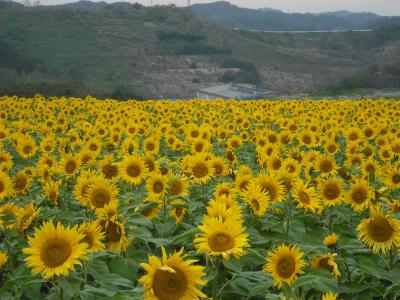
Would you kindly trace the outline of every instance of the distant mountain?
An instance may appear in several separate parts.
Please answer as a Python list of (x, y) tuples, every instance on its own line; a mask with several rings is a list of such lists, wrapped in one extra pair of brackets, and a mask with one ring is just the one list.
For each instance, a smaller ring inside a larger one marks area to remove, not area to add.
[(384, 17), (371, 13), (354, 13), (347, 11), (328, 12), (317, 14), (286, 13), (278, 10), (268, 9), (254, 9), (242, 8), (225, 1), (220, 1), (207, 4), (195, 4), (191, 6), (192, 11), (199, 17), (204, 20), (220, 23), (230, 27), (237, 28), (256, 30), (297, 31), (330, 30), (343, 30), (372, 29), (394, 21), (400, 18), (392, 17)]

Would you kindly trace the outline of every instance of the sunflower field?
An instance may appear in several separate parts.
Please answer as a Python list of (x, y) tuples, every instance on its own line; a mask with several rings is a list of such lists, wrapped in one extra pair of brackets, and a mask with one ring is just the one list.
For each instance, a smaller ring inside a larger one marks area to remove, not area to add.
[(31, 98), (0, 97), (0, 300), (21, 299), (116, 299), (188, 300), (195, 299), (400, 299), (400, 102), (388, 99), (337, 100), (203, 101), (196, 99), (184, 101), (117, 101), (109, 99), (52, 97), (48, 98), (37, 95)]

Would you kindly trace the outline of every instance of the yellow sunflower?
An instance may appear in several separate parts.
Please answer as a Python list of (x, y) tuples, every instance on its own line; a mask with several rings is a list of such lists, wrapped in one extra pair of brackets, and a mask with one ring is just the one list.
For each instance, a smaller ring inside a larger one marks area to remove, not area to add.
[(114, 156), (110, 154), (109, 154), (105, 156), (105, 157), (100, 163), (100, 168), (105, 178), (110, 180), (119, 178), (118, 177), (119, 173), (118, 165), (114, 162)]
[(232, 220), (233, 219), (222, 220), (222, 218), (210, 218), (206, 224), (199, 226), (199, 228), (202, 232), (193, 240), (198, 253), (206, 253), (213, 256), (221, 256), (225, 259), (229, 259), (230, 256), (237, 258), (245, 254), (245, 248), (249, 247), (248, 238), (248, 234), (244, 233), (245, 229), (240, 221)]
[(47, 180), (44, 187), (45, 189), (45, 193), (48, 199), (56, 205), (58, 204), (59, 192), (60, 183), (61, 182), (57, 181)]
[(382, 180), (385, 185), (390, 189), (400, 189), (400, 168), (396, 168), (393, 167), (385, 169), (382, 173)]
[(116, 186), (115, 186), (110, 183), (104, 178), (99, 177), (89, 186), (86, 192), (85, 197), (86, 203), (88, 203), (92, 209), (104, 208), (104, 204), (105, 205), (115, 201), (118, 194), (118, 190)]
[(226, 160), (224, 158), (220, 157), (216, 156), (218, 157), (213, 157), (210, 162), (211, 166), (214, 170), (214, 173), (216, 177), (222, 177), (227, 175), (229, 170), (228, 168), (228, 164)]
[(73, 193), (75, 197), (75, 199), (79, 201), (83, 206), (87, 206), (90, 204), (86, 201), (88, 200), (86, 196), (88, 189), (97, 182), (100, 181), (104, 181), (106, 180), (95, 171), (93, 170), (86, 170), (82, 172), (81, 172), (76, 182)]
[(165, 250), (162, 246), (162, 260), (155, 256), (149, 256), (149, 263), (142, 263), (141, 266), (147, 273), (139, 279), (139, 282), (144, 285), (145, 290), (144, 295), (144, 300), (157, 300), (161, 299), (166, 300), (195, 300), (207, 297), (199, 290), (199, 286), (204, 286), (208, 281), (201, 278), (206, 275), (204, 271), (204, 267), (192, 265), (197, 261), (195, 260), (184, 260), (185, 256), (182, 249), (178, 252), (176, 252), (168, 258)]
[(148, 181), (146, 185), (147, 192), (150, 197), (156, 198), (160, 198), (164, 196), (166, 194), (167, 190), (167, 179), (165, 176), (158, 174), (154, 174)]
[(182, 177), (173, 177), (167, 181), (169, 193), (170, 196), (187, 196), (188, 194), (188, 183), (186, 179)]
[[(215, 219), (221, 218), (224, 222), (229, 219), (236, 221), (241, 221), (242, 217), (242, 213), (239, 205), (232, 199), (224, 197), (226, 198), (218, 198), (209, 202), (207, 208), (207, 214), (203, 218), (203, 224), (207, 224), (208, 221), (212, 218), (217, 218)], [(228, 201), (223, 201), (222, 199), (230, 199), (231, 203), (226, 202)]]
[(298, 181), (295, 185), (295, 188), (292, 193), (294, 199), (297, 203), (297, 207), (300, 208), (304, 209), (306, 212), (310, 212), (314, 213), (320, 209), (320, 200), (316, 193), (314, 187), (307, 187), (302, 181)]
[(26, 194), (28, 191), (30, 187), (30, 183), (31, 181), (30, 177), (26, 175), (26, 173), (22, 170), (21, 170), (15, 175), (14, 182), (14, 189), (16, 192), (17, 193), (22, 194)]
[(11, 180), (7, 174), (0, 171), (0, 201), (9, 196), (13, 195), (13, 191), (14, 192), (12, 187), (13, 185)]
[(345, 198), (350, 205), (351, 205), (354, 210), (354, 211), (359, 212), (364, 209), (369, 207), (370, 203), (370, 199), (374, 198), (374, 193), (368, 183), (364, 180), (360, 180), (355, 183), (351, 185), (350, 189), (347, 193)]
[(32, 273), (34, 274), (41, 273), (45, 280), (51, 279), (54, 275), (59, 276), (68, 276), (70, 270), (74, 270), (74, 265), (82, 265), (80, 259), (86, 259), (87, 245), (86, 243), (79, 243), (84, 237), (84, 235), (78, 232), (76, 226), (72, 228), (68, 227), (65, 228), (61, 223), (57, 223), (56, 227), (52, 222), (45, 222), (40, 229), (36, 228), (35, 231), (34, 237), (29, 237), (28, 239), (30, 247), (23, 249), (23, 253), (30, 255), (25, 259), (28, 267), (32, 268)]
[(103, 251), (105, 247), (102, 241), (100, 241), (104, 238), (104, 234), (101, 230), (101, 228), (98, 221), (94, 221), (92, 222), (85, 222), (80, 225), (78, 229), (79, 232), (84, 235), (84, 238), (80, 240), (80, 243), (86, 243), (88, 246), (87, 251), (90, 252), (94, 252)]
[(372, 248), (374, 253), (380, 252), (385, 253), (392, 249), (400, 246), (400, 220), (398, 220), (389, 215), (384, 215), (379, 207), (376, 209), (371, 209), (372, 216), (370, 218), (362, 220), (360, 224), (357, 226), (358, 238), (365, 243), (368, 247)]
[(16, 215), (16, 223), (19, 230), (24, 232), (28, 230), (30, 227), (33, 221), (37, 218), (39, 214), (42, 209), (36, 207), (34, 202), (30, 202), (32, 203), (26, 205), (18, 210), (17, 214)]
[(100, 225), (101, 225), (105, 234), (105, 239), (108, 249), (112, 251), (119, 252), (124, 252), (129, 245), (129, 241), (127, 239), (125, 232), (125, 224), (117, 220), (116, 216), (114, 216), (110, 219), (100, 221)]
[(335, 234), (337, 233), (333, 233), (325, 237), (323, 241), (324, 245), (326, 245), (328, 247), (332, 247), (336, 246), (338, 238), (339, 237)]
[(303, 273), (303, 269), (305, 265), (305, 262), (302, 258), (304, 254), (297, 246), (287, 246), (283, 244), (269, 251), (266, 261), (266, 263), (263, 270), (268, 273), (270, 273), (275, 280), (274, 285), (281, 289), (283, 282), (286, 282), (289, 286), (296, 279), (298, 275)]
[(319, 189), (319, 193), (324, 202), (325, 206), (333, 206), (341, 204), (343, 199), (343, 188), (341, 179), (329, 178), (320, 185)]
[(145, 179), (148, 173), (148, 168), (146, 165), (144, 160), (136, 156), (126, 156), (120, 165), (120, 171), (122, 178), (134, 185), (139, 185), (143, 179)]
[(244, 194), (244, 199), (248, 205), (252, 208), (253, 212), (256, 216), (263, 216), (265, 213), (267, 209), (270, 199), (269, 195), (266, 191), (262, 191), (261, 187), (258, 185), (253, 183), (249, 186), (247, 190)]
[(321, 300), (337, 300), (338, 295), (331, 292), (327, 292), (329, 293), (326, 293), (323, 295)]
[(269, 175), (265, 173), (260, 173), (256, 179), (256, 184), (260, 186), (262, 191), (264, 192), (268, 192), (269, 196), (270, 196), (270, 200), (272, 203), (276, 203), (281, 201), (283, 200), (285, 191), (283, 183), (274, 175)]
[(72, 176), (76, 174), (79, 170), (80, 166), (80, 162), (75, 156), (75, 155), (68, 153), (69, 154), (64, 154), (60, 162), (59, 168), (61, 173), (66, 175), (68, 176)]
[(4, 267), (8, 260), (8, 256), (5, 252), (1, 251), (0, 252), (0, 270), (4, 268), (2, 267)]
[(193, 182), (199, 184), (204, 184), (208, 182), (214, 175), (214, 170), (211, 165), (210, 161), (206, 160), (206, 159), (205, 155), (199, 154), (198, 154), (190, 158), (190, 171)]
[(311, 264), (311, 265), (313, 269), (317, 269), (322, 268), (328, 270), (337, 280), (341, 275), (341, 274), (336, 263), (334, 259), (335, 254), (329, 253), (327, 254), (323, 254), (319, 255), (312, 259)]

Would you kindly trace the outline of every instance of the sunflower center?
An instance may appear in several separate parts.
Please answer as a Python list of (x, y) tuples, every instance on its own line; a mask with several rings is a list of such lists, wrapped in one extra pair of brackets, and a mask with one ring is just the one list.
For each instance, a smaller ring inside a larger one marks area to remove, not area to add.
[(201, 143), (197, 143), (195, 146), (196, 153), (197, 152), (202, 152), (204, 147), (205, 146)]
[(110, 242), (119, 242), (122, 236), (122, 232), (120, 226), (117, 224), (113, 222), (109, 222), (108, 226), (107, 227), (107, 237)]
[(167, 300), (180, 299), (185, 294), (187, 287), (187, 278), (185, 274), (179, 269), (174, 269), (174, 273), (169, 271), (163, 270), (157, 270), (154, 276), (153, 282), (153, 286), (154, 294), (158, 299), (163, 300)]
[(180, 181), (176, 180), (178, 181), (173, 182), (170, 186), (170, 189), (171, 195), (175, 195), (174, 196), (178, 195), (183, 191), (183, 187)]
[(72, 252), (71, 246), (68, 242), (64, 240), (59, 238), (54, 238), (56, 239), (49, 240), (41, 250), (41, 258), (44, 263), (46, 267), (54, 268), (62, 265), (66, 261), (67, 261), (70, 256)]
[(389, 240), (392, 236), (394, 232), (394, 230), (390, 223), (383, 217), (380, 216), (376, 217), (370, 222), (368, 227), (368, 231), (373, 240), (379, 242), (385, 242)]
[(22, 190), (26, 187), (27, 183), (27, 180), (25, 176), (19, 175), (21, 176), (17, 176), (15, 180), (15, 189), (18, 190)]
[(272, 168), (275, 170), (278, 170), (281, 166), (281, 161), (279, 159), (275, 159), (272, 164)]
[(336, 145), (332, 145), (334, 144), (330, 145), (327, 147), (328, 152), (333, 153), (335, 152), (337, 148)]
[(328, 160), (325, 160), (321, 162), (320, 166), (320, 170), (325, 173), (329, 173), (333, 168), (333, 166), (332, 162)]
[(135, 164), (130, 164), (127, 168), (126, 170), (127, 174), (131, 177), (138, 177), (140, 175), (141, 171), (139, 166)]
[(89, 148), (91, 151), (97, 151), (98, 147), (96, 144), (91, 144)]
[(223, 171), (223, 167), (221, 165), (217, 164), (216, 163), (213, 167), (215, 171), (215, 173), (217, 176), (221, 175)]
[(331, 272), (333, 271), (333, 267), (330, 263), (329, 265), (329, 258), (325, 258), (327, 257), (320, 259), (318, 262), (318, 266), (319, 268), (323, 268)]
[(0, 180), (0, 193), (2, 193), (5, 189), (5, 185), (2, 180), (1, 182)]
[(6, 136), (7, 135), (3, 132), (0, 132), (0, 139), (4, 139)]
[(259, 202), (255, 199), (254, 198), (251, 202), (253, 206), (256, 211), (260, 210), (260, 206)]
[(232, 249), (234, 246), (234, 241), (233, 237), (223, 232), (219, 232), (221, 233), (215, 233), (211, 235), (210, 234), (209, 240), (208, 242), (211, 249), (212, 250), (216, 252), (223, 252)]
[(75, 161), (68, 161), (65, 167), (65, 171), (69, 174), (71, 174), (75, 171), (76, 167), (76, 165)]
[(117, 176), (118, 174), (118, 170), (117, 166), (109, 164), (107, 165), (105, 165), (102, 169), (103, 174), (104, 174), (107, 179), (111, 179)]
[(352, 200), (358, 204), (360, 204), (366, 201), (367, 199), (367, 191), (363, 188), (357, 188), (355, 189), (354, 189), (351, 195), (352, 196)]
[(299, 199), (302, 203), (306, 204), (310, 204), (310, 199), (309, 195), (305, 192), (303, 191), (299, 191), (298, 194)]
[(276, 199), (277, 195), (277, 190), (275, 186), (271, 183), (263, 183), (261, 184), (262, 188), (263, 193), (264, 192), (268, 192), (269, 195), (271, 199), (271, 201), (274, 201)]
[(323, 193), (326, 199), (331, 200), (333, 200), (337, 198), (340, 194), (340, 190), (336, 183), (330, 183), (326, 185), (323, 191)]
[(30, 154), (31, 153), (33, 149), (30, 145), (26, 145), (25, 147), (24, 145), (23, 152), (26, 154)]
[(311, 143), (311, 137), (307, 135), (306, 135), (302, 137), (302, 141), (303, 143), (308, 145), (309, 144)]
[(104, 205), (109, 203), (111, 199), (111, 197), (110, 193), (107, 189), (103, 188), (99, 188), (99, 189), (94, 190), (91, 196), (91, 204), (97, 208), (101, 208), (105, 206)]
[(183, 208), (181, 207), (177, 207), (175, 213), (176, 211), (176, 216), (179, 217), (181, 216), (183, 212)]
[(395, 184), (399, 184), (400, 182), (400, 174), (396, 174), (392, 176), (392, 182)]
[(205, 177), (208, 173), (208, 167), (203, 163), (197, 163), (192, 169), (193, 175), (198, 178), (200, 178)]
[(153, 192), (157, 194), (161, 193), (164, 189), (164, 186), (162, 182), (158, 181), (154, 183), (153, 186)]
[(155, 149), (155, 145), (152, 143), (147, 143), (146, 145), (146, 149), (149, 151), (153, 151)]
[(84, 232), (85, 236), (80, 242), (81, 243), (87, 243), (88, 245), (88, 249), (89, 249), (93, 246), (94, 242), (94, 240), (93, 236), (86, 232), (85, 233)]
[(296, 268), (296, 266), (294, 258), (290, 256), (287, 256), (280, 259), (277, 264), (277, 272), (281, 278), (287, 279), (291, 277), (295, 272)]

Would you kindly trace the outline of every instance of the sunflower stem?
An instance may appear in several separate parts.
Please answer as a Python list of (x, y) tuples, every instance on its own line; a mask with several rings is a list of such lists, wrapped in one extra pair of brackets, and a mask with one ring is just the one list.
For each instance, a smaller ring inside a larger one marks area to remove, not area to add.
[(290, 201), (286, 201), (285, 203), (286, 209), (285, 208), (286, 214), (286, 224), (285, 237), (285, 241), (288, 241), (290, 229), (290, 220), (291, 210), (291, 206), (289, 202)]
[(219, 287), (220, 271), (220, 259), (218, 256), (215, 261), (215, 266), (214, 266), (217, 272), (215, 277), (213, 281), (213, 290), (212, 292), (213, 296), (213, 300), (218, 300), (219, 292), (218, 285)]
[(59, 291), (59, 298), (60, 300), (64, 300), (64, 291), (62, 287), (61, 287)]
[(163, 223), (165, 223), (166, 219), (166, 199), (167, 198), (163, 197)]
[(395, 254), (394, 249), (391, 249), (389, 253), (389, 270), (392, 270), (394, 266), (394, 262)]

